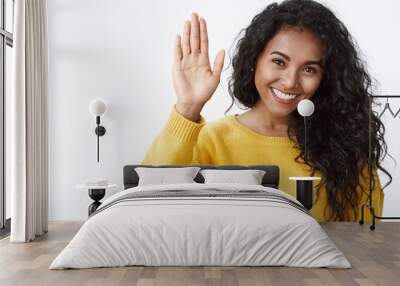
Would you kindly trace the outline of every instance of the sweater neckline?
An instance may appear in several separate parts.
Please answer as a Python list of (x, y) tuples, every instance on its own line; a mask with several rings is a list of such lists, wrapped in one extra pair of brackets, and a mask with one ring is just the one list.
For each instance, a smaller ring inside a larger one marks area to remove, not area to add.
[(237, 128), (244, 132), (249, 136), (253, 138), (255, 138), (259, 140), (263, 140), (264, 142), (273, 143), (292, 143), (291, 139), (287, 136), (269, 136), (258, 133), (246, 126), (242, 124), (238, 121), (236, 117), (239, 114), (232, 114), (234, 115), (229, 115), (228, 118)]

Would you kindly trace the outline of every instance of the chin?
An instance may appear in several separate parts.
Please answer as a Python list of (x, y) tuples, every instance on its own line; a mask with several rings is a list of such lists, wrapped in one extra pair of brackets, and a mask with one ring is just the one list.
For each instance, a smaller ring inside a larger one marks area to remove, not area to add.
[(267, 101), (261, 100), (261, 104), (264, 105), (263, 108), (264, 109), (268, 110), (268, 113), (275, 117), (286, 117), (290, 115), (295, 109), (296, 111), (297, 104), (289, 106), (281, 106), (281, 104), (278, 105), (274, 100), (273, 98), (269, 98)]

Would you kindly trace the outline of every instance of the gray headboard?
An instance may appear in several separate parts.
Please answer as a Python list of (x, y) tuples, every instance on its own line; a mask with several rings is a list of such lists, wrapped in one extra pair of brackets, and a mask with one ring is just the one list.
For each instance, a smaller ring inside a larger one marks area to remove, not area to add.
[[(218, 166), (204, 165), (190, 165), (190, 166), (194, 166), (201, 167), (201, 169), (222, 169), (227, 170), (250, 169), (266, 170), (266, 173), (264, 176), (262, 181), (262, 185), (268, 187), (279, 188), (279, 167), (274, 165), (253, 165), (249, 166), (237, 165), (222, 165)], [(133, 170), (137, 167), (160, 167), (164, 168), (173, 167), (188, 167), (189, 165), (126, 165), (123, 170), (123, 177), (124, 189), (135, 187), (138, 185), (139, 178), (135, 170)], [(198, 173), (194, 180), (199, 183), (204, 183), (204, 179), (200, 173)]]

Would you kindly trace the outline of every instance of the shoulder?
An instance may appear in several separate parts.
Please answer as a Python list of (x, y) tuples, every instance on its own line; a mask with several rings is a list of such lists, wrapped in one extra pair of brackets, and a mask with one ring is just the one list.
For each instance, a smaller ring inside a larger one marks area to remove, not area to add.
[(197, 145), (199, 149), (203, 149), (214, 150), (209, 152), (215, 152), (216, 149), (222, 148), (222, 146), (225, 146), (226, 142), (231, 141), (230, 139), (234, 133), (233, 127), (231, 122), (232, 120), (232, 116), (226, 116), (221, 118), (207, 122), (200, 130), (198, 138)]
[(235, 133), (234, 129), (234, 125), (232, 121), (234, 120), (233, 115), (227, 115), (227, 116), (214, 120), (208, 122), (200, 129), (198, 140), (200, 144), (220, 144), (228, 140)]
[(233, 128), (233, 122), (234, 118), (232, 117), (235, 115), (227, 115), (227, 116), (208, 122), (204, 125), (201, 131), (202, 134), (208, 134), (206, 135), (217, 134), (227, 134), (224, 132), (230, 132)]

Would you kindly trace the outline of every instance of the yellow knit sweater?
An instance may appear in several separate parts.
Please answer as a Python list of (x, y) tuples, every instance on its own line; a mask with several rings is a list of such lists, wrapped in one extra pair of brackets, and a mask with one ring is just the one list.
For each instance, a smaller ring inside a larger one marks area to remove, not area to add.
[[(289, 180), (289, 176), (311, 176), (310, 168), (304, 164), (295, 162), (294, 159), (299, 153), (294, 144), (288, 137), (274, 137), (262, 135), (239, 123), (235, 115), (230, 115), (215, 121), (206, 124), (205, 120), (202, 116), (199, 123), (186, 119), (173, 108), (169, 119), (162, 132), (158, 135), (148, 151), (142, 164), (152, 164), (156, 165), (169, 164), (185, 165), (196, 164), (225, 165), (277, 165), (280, 169), (279, 189), (296, 197), (296, 182)], [(316, 202), (317, 195), (314, 193), (314, 204), (311, 212), (314, 218), (320, 222), (326, 221), (328, 213), (323, 213), (327, 204), (326, 191), (323, 187)], [(376, 215), (381, 216), (383, 207), (384, 194), (379, 183), (373, 192), (373, 204)], [(364, 189), (360, 206), (366, 200), (368, 192), (368, 179), (360, 182)], [(372, 221), (369, 209), (365, 208), (365, 221)], [(375, 169), (373, 174), (379, 179)], [(313, 175), (322, 177), (318, 172)], [(352, 215), (352, 211), (348, 210), (349, 215)], [(367, 166), (365, 170), (367, 176)]]

